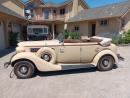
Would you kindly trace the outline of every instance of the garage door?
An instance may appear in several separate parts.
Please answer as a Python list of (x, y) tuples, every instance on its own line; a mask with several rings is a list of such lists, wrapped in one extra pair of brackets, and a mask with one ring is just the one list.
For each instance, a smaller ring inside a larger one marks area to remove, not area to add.
[(3, 50), (5, 48), (5, 44), (4, 33), (4, 29), (3, 24), (4, 23), (0, 22), (0, 50)]

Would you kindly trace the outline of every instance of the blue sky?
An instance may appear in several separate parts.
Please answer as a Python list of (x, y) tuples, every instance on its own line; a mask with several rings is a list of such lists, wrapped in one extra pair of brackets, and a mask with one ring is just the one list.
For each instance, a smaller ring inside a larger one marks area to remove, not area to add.
[[(116, 3), (126, 1), (128, 0), (85, 0), (90, 7), (92, 8), (102, 6), (108, 4)], [(65, 1), (66, 0), (44, 0), (45, 2), (50, 1), (58, 3)], [(28, 0), (24, 0), (22, 1), (26, 1)]]

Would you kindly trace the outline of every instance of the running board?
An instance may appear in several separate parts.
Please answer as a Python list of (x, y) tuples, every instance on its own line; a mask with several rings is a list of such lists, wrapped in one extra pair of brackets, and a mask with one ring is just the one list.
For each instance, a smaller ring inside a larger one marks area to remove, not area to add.
[(61, 66), (62, 70), (77, 69), (84, 68), (96, 67), (94, 65), (90, 64), (58, 64)]

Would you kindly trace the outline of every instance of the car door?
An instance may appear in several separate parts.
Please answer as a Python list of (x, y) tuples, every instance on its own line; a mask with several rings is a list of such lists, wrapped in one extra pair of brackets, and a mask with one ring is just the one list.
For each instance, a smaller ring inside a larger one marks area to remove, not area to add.
[(58, 62), (61, 63), (79, 63), (80, 61), (80, 43), (65, 43), (60, 46), (59, 47), (58, 57), (56, 58), (58, 58)]
[(98, 52), (98, 51), (100, 48), (100, 46), (96, 43), (81, 43), (81, 62), (84, 63), (91, 63), (94, 57)]

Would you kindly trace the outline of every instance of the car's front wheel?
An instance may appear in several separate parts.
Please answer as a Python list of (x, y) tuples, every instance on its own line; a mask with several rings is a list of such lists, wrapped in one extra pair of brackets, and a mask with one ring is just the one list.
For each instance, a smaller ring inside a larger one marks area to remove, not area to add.
[(114, 63), (114, 58), (110, 55), (106, 55), (102, 57), (101, 58), (98, 63), (97, 67), (99, 71), (107, 71), (112, 70)]
[(33, 64), (29, 61), (19, 61), (15, 63), (14, 66), (14, 72), (17, 77), (17, 78), (24, 79), (31, 78), (33, 76), (35, 69)]

